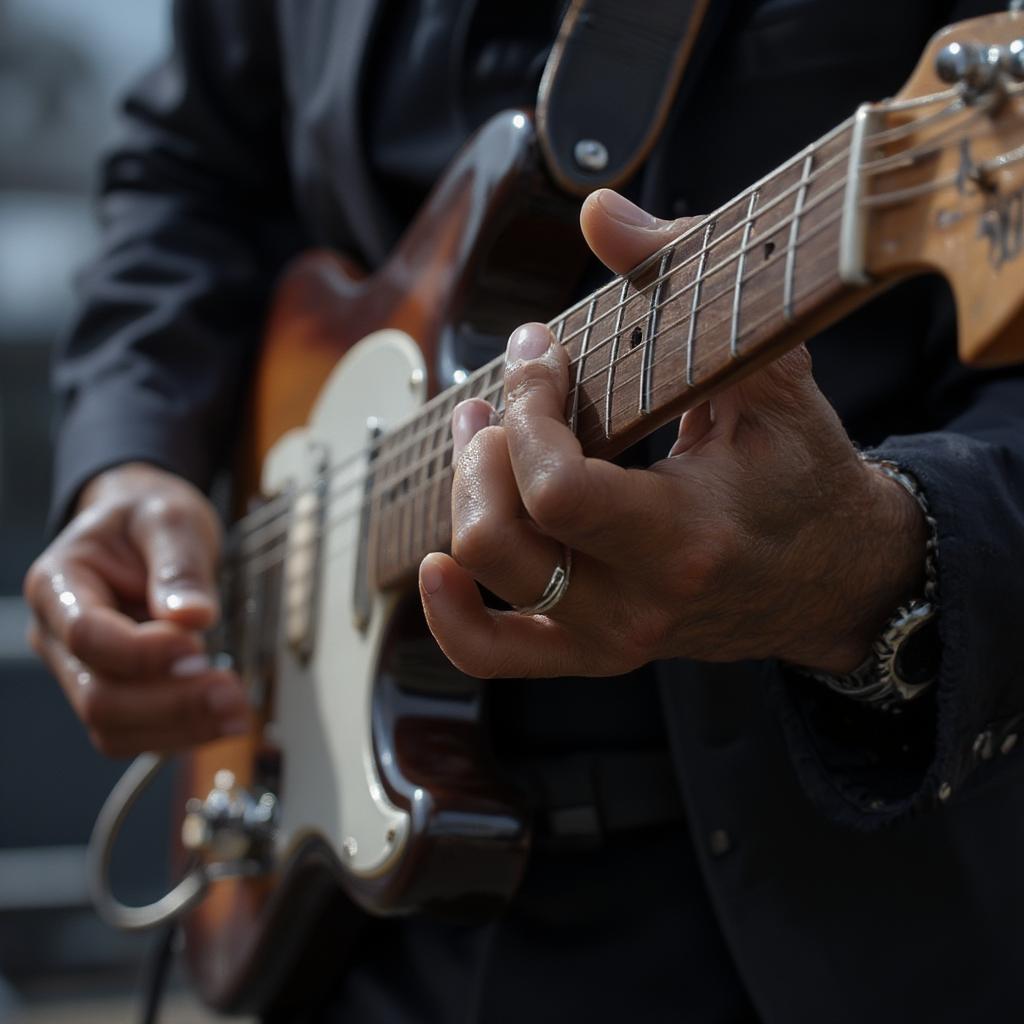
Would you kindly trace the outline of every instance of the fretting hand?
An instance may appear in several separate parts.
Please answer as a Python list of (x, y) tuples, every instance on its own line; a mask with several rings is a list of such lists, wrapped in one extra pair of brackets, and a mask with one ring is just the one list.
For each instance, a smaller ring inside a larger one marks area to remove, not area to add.
[[(455, 411), (452, 557), (431, 553), (420, 566), (420, 588), (429, 627), (452, 663), (472, 675), (509, 677), (618, 674), (655, 659), (673, 657), (720, 661), (775, 657), (833, 673), (851, 671), (865, 658), (876, 635), (896, 607), (922, 584), (926, 527), (919, 507), (901, 487), (861, 461), (838, 418), (812, 379), (807, 351), (800, 348), (687, 413), (668, 457), (646, 470), (627, 469), (585, 456), (564, 418), (569, 382), (568, 356), (541, 324), (519, 328), (508, 343), (503, 424), (492, 427), (493, 409), (481, 399), (462, 403)], [(626, 272), (685, 228), (681, 223), (656, 220), (615, 194), (604, 190), (588, 198), (580, 220), (592, 250), (616, 273)], [(482, 599), (478, 583), (515, 607), (535, 604), (568, 548), (572, 553), (571, 581), (561, 600), (544, 616), (489, 609)]]

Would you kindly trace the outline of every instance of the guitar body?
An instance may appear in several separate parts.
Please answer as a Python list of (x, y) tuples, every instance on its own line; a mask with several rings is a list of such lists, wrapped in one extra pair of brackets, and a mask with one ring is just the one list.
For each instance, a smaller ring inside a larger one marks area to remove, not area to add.
[[(185, 921), (188, 961), (204, 1000), (223, 1011), (256, 1012), (293, 1005), (331, 980), (359, 927), (363, 908), (382, 915), (427, 907), (462, 916), (492, 909), (509, 899), (522, 873), (530, 834), (520, 795), (499, 777), (489, 755), (481, 684), (452, 670), (426, 630), (415, 590), (407, 585), (355, 593), (363, 573), (365, 478), (373, 433), (402, 421), (451, 380), (442, 362), (452, 331), (503, 337), (523, 320), (548, 317), (567, 303), (586, 263), (573, 204), (553, 196), (538, 171), (532, 123), (522, 114), (508, 113), (487, 124), (453, 165), (384, 268), (364, 278), (351, 265), (327, 251), (304, 256), (287, 271), (278, 291), (256, 372), (242, 476), (262, 498), (314, 488), (325, 466), (345, 465), (328, 479), (318, 522), (319, 558), (330, 571), (311, 574), (306, 587), (285, 581), (283, 623), (269, 640), (273, 656), (241, 664), (261, 720), (251, 736), (209, 744), (189, 755), (181, 781), (187, 797), (205, 798), (218, 772), (229, 769), (238, 786), (277, 793), (279, 812), (273, 875), (219, 881)], [(270, 572), (283, 540), (267, 531)]]

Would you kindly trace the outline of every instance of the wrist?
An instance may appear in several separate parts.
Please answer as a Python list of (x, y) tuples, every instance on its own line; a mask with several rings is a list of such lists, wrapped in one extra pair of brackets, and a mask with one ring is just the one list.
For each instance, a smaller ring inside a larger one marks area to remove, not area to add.
[(87, 481), (80, 491), (74, 509), (76, 514), (102, 500), (113, 498), (123, 498), (129, 495), (151, 494), (154, 490), (166, 487), (192, 487), (184, 479), (152, 463), (141, 461), (133, 461), (118, 464), (101, 471)]
[(785, 659), (816, 672), (842, 676), (853, 673), (872, 657), (876, 642), (898, 610), (925, 593), (929, 537), (929, 525), (923, 509), (913, 495), (877, 463), (859, 457), (855, 483), (850, 489), (848, 505), (851, 514), (841, 520), (842, 535), (832, 537), (840, 555), (830, 583), (836, 591), (835, 600), (827, 602), (834, 610), (832, 622), (823, 622), (798, 657)]

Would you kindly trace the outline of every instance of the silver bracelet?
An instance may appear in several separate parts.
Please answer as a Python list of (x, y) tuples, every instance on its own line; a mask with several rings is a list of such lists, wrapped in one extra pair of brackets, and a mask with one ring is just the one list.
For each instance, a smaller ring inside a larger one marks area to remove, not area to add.
[(925, 557), (925, 579), (923, 596), (900, 606), (872, 647), (871, 655), (856, 669), (845, 676), (804, 669), (803, 673), (826, 685), (831, 690), (851, 699), (891, 711), (923, 694), (931, 685), (935, 678), (916, 682), (908, 681), (901, 676), (897, 665), (900, 649), (909, 637), (935, 618), (938, 601), (937, 549), (937, 525), (920, 485), (912, 475), (894, 462), (859, 452), (860, 458), (903, 487), (914, 499), (923, 512), (928, 532)]

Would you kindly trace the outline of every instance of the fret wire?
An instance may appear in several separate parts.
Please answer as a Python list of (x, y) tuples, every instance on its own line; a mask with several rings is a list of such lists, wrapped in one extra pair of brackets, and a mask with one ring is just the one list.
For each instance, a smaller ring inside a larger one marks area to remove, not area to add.
[(650, 306), (647, 316), (647, 328), (641, 360), (641, 381), (638, 412), (643, 416), (650, 412), (650, 404), (652, 361), (658, 330), (659, 306), (667, 272), (676, 248), (672, 247), (665, 252), (659, 265), (658, 282), (651, 297)]
[(730, 345), (730, 354), (734, 359), (738, 354), (738, 335), (743, 277), (747, 248), (753, 227), (753, 215), (759, 193), (755, 191), (751, 194), (737, 263), (733, 305)]
[[(638, 374), (626, 379), (615, 384), (614, 392), (620, 392), (627, 388), (638, 379)], [(672, 329), (689, 318), (685, 312), (667, 326), (666, 330)], [(743, 334), (745, 335), (755, 330), (771, 317), (761, 319), (755, 324), (743, 330)], [(711, 298), (702, 308), (706, 308), (712, 305), (716, 300), (730, 291), (731, 287), (721, 291), (718, 295)], [(804, 295), (809, 295), (821, 288), (823, 284), (819, 283), (810, 288)], [(728, 320), (727, 316), (715, 322), (711, 326), (723, 326)], [(446, 452), (450, 453), (452, 445), (449, 437), (446, 447)], [(837, 244), (833, 243), (825, 250), (830, 252), (835, 250)], [(404, 498), (400, 496), (395, 500), (400, 502)], [(592, 407), (596, 404), (593, 400), (589, 400)], [(754, 276), (758, 271), (753, 271), (750, 276)], [(827, 284), (827, 278), (820, 279)], [(666, 361), (659, 358), (659, 362)]]
[[(288, 513), (288, 507), (295, 496), (285, 493), (272, 498), (234, 524), (228, 536), (224, 557), (231, 557), (250, 535), (266, 528)], [(948, 100), (952, 102), (945, 113), (956, 113), (955, 106), (960, 97), (956, 90), (947, 90), (914, 100), (913, 106), (917, 107)], [(851, 127), (852, 119), (848, 118), (811, 146), (810, 150), (821, 149)], [(919, 129), (916, 122), (909, 120), (906, 124), (883, 131), (886, 141), (912, 134)], [(334, 475), (364, 456), (366, 450), (351, 452), (329, 470)], [(784, 163), (763, 180), (767, 181), (785, 172), (799, 160), (807, 158), (806, 149)], [(744, 198), (748, 190), (736, 197), (722, 209), (727, 210)], [(602, 294), (619, 283), (614, 280), (598, 291)], [(824, 173), (827, 164), (814, 173), (813, 181)], [(659, 254), (655, 253), (637, 269), (653, 262)], [(692, 230), (672, 244), (687, 240), (693, 234)], [(383, 447), (383, 439), (367, 448)], [(1024, 91), (1024, 87), (1013, 87), (1013, 94)], [(586, 298), (575, 305), (574, 309), (586, 302)], [(869, 142), (876, 138), (873, 134), (864, 141)], [(892, 105), (888, 104), (885, 109), (892, 110)], [(833, 160), (842, 158), (840, 152)], [(759, 182), (749, 188), (757, 188)], [(604, 316), (612, 314), (610, 309)], [(703, 224), (692, 229), (698, 230)]]
[[(614, 374), (621, 340), (622, 322), (626, 305), (626, 298), (631, 283), (629, 277), (624, 277), (617, 307), (616, 319), (612, 339), (611, 348), (607, 370), (605, 414), (605, 436), (610, 438), (610, 431)], [(577, 380), (577, 392), (583, 381)]]
[[(803, 300), (838, 280), (837, 276), (829, 272), (818, 277), (816, 283), (803, 292), (797, 294), (797, 300)], [(770, 312), (752, 324), (744, 327), (741, 337), (753, 334), (778, 315), (777, 312)], [(678, 380), (684, 380), (681, 373), (664, 381), (661, 386), (667, 386)], [(628, 388), (633, 381), (638, 380), (635, 374), (633, 377), (621, 382), (616, 388)], [(593, 434), (585, 438), (580, 438), (581, 443), (585, 445), (599, 438), (601, 434)], [(679, 318), (671, 323), (667, 329), (678, 326), (686, 320), (686, 314), (682, 314)], [(831, 243), (823, 255), (830, 255), (838, 250), (838, 243)], [(724, 324), (727, 319), (722, 319), (718, 324)], [(720, 352), (726, 346), (718, 346)]]
[[(277, 520), (288, 514), (288, 507), (292, 499), (292, 496), (284, 495), (279, 498), (272, 499), (236, 525), (246, 524), (246, 531), (232, 532), (229, 538), (229, 545), (226, 556), (240, 555), (242, 544), (247, 541), (251, 542), (252, 536), (269, 528)], [(895, 202), (903, 198), (903, 193), (897, 194), (881, 194), (876, 197), (872, 197), (870, 203), (864, 206), (877, 206), (887, 202)], [(336, 475), (342, 469), (352, 465), (354, 461), (367, 453), (363, 452), (357, 452), (347, 457), (338, 465), (332, 468), (332, 475)], [(843, 131), (849, 128), (849, 123), (841, 125), (829, 136), (812, 146), (811, 150), (817, 150), (830, 138), (835, 138)], [(812, 174), (810, 181), (818, 180), (825, 172), (828, 162)], [(940, 188), (950, 183), (956, 183), (951, 181), (944, 181), (933, 184), (932, 188)], [(929, 142), (918, 147), (918, 152), (929, 152)], [(804, 210), (805, 214), (817, 204), (818, 200), (806, 205)], [(691, 236), (691, 232), (672, 243), (677, 245)], [(779, 174), (796, 161), (791, 161), (789, 165), (782, 165), (775, 174)], [(598, 293), (602, 294), (610, 287), (618, 282), (612, 281)], [(256, 525), (254, 517), (263, 519), (261, 525)], [(913, 128), (913, 124), (907, 124), (908, 135)], [(837, 162), (842, 155), (838, 155), (829, 162)], [(383, 450), (383, 441), (370, 447), (377, 446)], [(775, 202), (784, 198), (784, 194), (776, 198)], [(610, 309), (600, 316), (610, 315)], [(807, 156), (807, 151), (801, 156), (806, 160)], [(762, 213), (768, 209), (767, 205), (762, 209)], [(735, 200), (730, 206), (737, 205)], [(497, 365), (491, 370), (498, 370)], [(500, 365), (501, 359), (495, 361)], [(486, 366), (480, 370), (487, 370)], [(646, 262), (651, 263), (649, 258)], [(652, 258), (657, 256), (656, 252)]]
[(800, 183), (795, 202), (793, 218), (790, 227), (790, 237), (785, 270), (783, 310), (785, 320), (790, 323), (794, 317), (793, 302), (793, 290), (796, 254), (796, 247), (798, 243), (798, 233), (814, 157), (814, 153), (808, 153), (803, 166)]
[[(842, 209), (837, 209), (801, 239), (801, 244), (811, 240), (835, 224), (842, 214)], [(733, 285), (730, 284), (708, 298), (706, 296), (697, 308), (697, 312), (700, 313), (710, 308), (720, 299), (733, 292)], [(774, 256), (764, 264), (753, 270), (746, 277), (743, 283), (747, 283), (764, 271), (777, 264), (784, 256), (781, 250), (778, 255)], [(731, 319), (731, 314), (710, 324), (712, 328), (724, 325)], [(677, 298), (686, 291), (689, 285), (668, 297), (665, 301), (670, 302)], [(689, 320), (689, 316), (684, 315), (680, 320), (674, 321), (672, 326), (676, 326), (681, 322)], [(584, 377), (582, 383), (585, 384), (601, 374), (595, 374), (588, 377)], [(708, 277), (718, 268), (713, 268)], [(635, 375), (631, 380), (636, 380)]]
[[(587, 321), (583, 332), (579, 356), (576, 362), (576, 385), (573, 390), (571, 414), (569, 420), (570, 429), (575, 433), (576, 428), (579, 397), (579, 387), (588, 346), (590, 340), (594, 315), (597, 299), (596, 293), (587, 308)], [(556, 343), (562, 344), (561, 339), (556, 335)]]
[[(837, 182), (805, 207), (804, 214), (816, 208), (839, 194), (841, 190), (836, 186), (841, 186), (844, 182)], [(784, 248), (778, 256), (774, 256), (759, 266), (743, 279), (744, 284), (776, 264), (786, 250)], [(740, 252), (736, 251), (708, 269), (704, 276), (707, 280), (739, 257)], [(809, 235), (805, 239), (813, 238), (819, 233), (821, 228), (829, 226), (842, 212), (841, 208), (830, 216)], [(693, 289), (694, 282), (690, 282), (669, 296), (665, 301), (670, 301), (679, 297)], [(623, 325), (623, 331), (646, 321), (647, 313)], [(700, 308), (704, 308), (727, 292), (720, 292), (711, 300), (702, 302)], [(775, 225), (776, 229), (784, 227), (791, 222), (788, 216)], [(600, 348), (610, 340), (606, 338), (607, 339), (590, 349), (592, 355)], [(724, 235), (710, 247), (712, 251), (719, 245)], [(674, 269), (678, 271), (685, 264), (681, 264)], [(744, 251), (750, 252), (753, 246)], [(584, 382), (592, 378), (585, 377)], [(731, 285), (727, 291), (733, 290)]]
[(701, 250), (701, 256), (694, 281), (690, 319), (686, 347), (686, 381), (688, 386), (692, 387), (694, 383), (693, 372), (693, 356), (696, 325), (710, 240), (717, 222), (713, 219), (708, 223), (703, 240)]
[[(283, 496), (272, 500), (251, 515), (260, 517), (260, 522), (250, 521), (249, 516), (235, 524), (236, 529), (246, 524), (245, 531), (230, 537), (231, 541), (241, 540), (247, 535), (270, 525), (278, 516), (287, 514), (287, 507), (267, 517), (266, 512), (279, 501), (288, 504)], [(332, 476), (365, 455), (367, 450), (361, 450), (347, 456), (331, 469)], [(842, 162), (843, 153), (837, 153), (815, 172), (815, 178), (819, 178)], [(504, 357), (498, 357), (471, 374), (465, 383), (470, 383), (479, 375), (494, 369), (500, 368)], [(810, 148), (819, 148), (849, 128), (849, 122), (844, 122)], [(569, 315), (580, 308), (593, 297), (587, 296), (561, 315), (557, 321), (559, 332), (563, 329)], [(695, 232), (706, 225), (710, 217), (688, 232), (666, 245), (678, 246), (692, 237)], [(631, 273), (635, 275), (654, 263), (661, 254), (660, 250), (639, 264)], [(767, 176), (764, 180), (769, 180), (774, 176), (779, 176), (797, 161), (795, 157), (779, 167), (773, 175)], [(597, 290), (594, 294), (600, 296), (619, 284), (620, 278), (614, 278), (606, 285)], [(745, 191), (720, 209), (719, 214), (734, 207), (747, 195)], [(792, 189), (788, 189), (762, 208), (762, 214), (772, 206), (786, 198)], [(425, 404), (420, 413), (425, 412), (453, 389), (449, 389)], [(376, 442), (376, 447), (384, 450), (386, 440), (393, 438), (395, 431), (393, 430)], [(719, 242), (743, 226), (740, 221), (721, 236)], [(597, 316), (595, 324), (616, 312), (614, 307)], [(699, 257), (699, 252), (676, 268), (680, 269), (693, 259)], [(391, 458), (397, 457), (401, 452), (396, 452)], [(368, 450), (372, 450), (375, 445), (369, 445)], [(657, 282), (652, 282), (648, 287), (654, 286)], [(570, 335), (566, 341), (571, 340), (574, 335)], [(397, 426), (406, 426), (405, 421)], [(807, 209), (813, 208), (812, 203)]]
[[(800, 241), (800, 245), (808, 242), (832, 225), (842, 213), (841, 209), (836, 211), (808, 233)], [(698, 307), (698, 312), (708, 308), (733, 289), (731, 285), (701, 303)], [(751, 271), (747, 278), (748, 282), (781, 258), (784, 254), (780, 253), (767, 263)], [(397, 475), (394, 470), (395, 458), (383, 460), (390, 471), (385, 480), (388, 485)], [(687, 285), (668, 297), (665, 301), (670, 301), (686, 291), (691, 286)], [(602, 370), (596, 373), (582, 378), (581, 384), (585, 384), (606, 371)], [(329, 500), (333, 501), (342, 495), (350, 487), (346, 487), (330, 496)], [(394, 439), (404, 433), (404, 428), (395, 434), (388, 436)], [(618, 380), (613, 389), (614, 394), (621, 390)], [(621, 363), (628, 357), (629, 353), (618, 358), (617, 362)], [(635, 376), (628, 379), (627, 384), (637, 380)], [(718, 326), (727, 321), (723, 320), (711, 325)], [(448, 403), (453, 403), (454, 395), (448, 397)], [(446, 455), (450, 450), (450, 444), (445, 449)], [(382, 487), (381, 491), (386, 493), (387, 487)], [(677, 323), (687, 319), (685, 315)], [(712, 269), (712, 274), (717, 267)]]
[[(244, 567), (249, 565), (255, 560), (248, 552), (245, 557), (235, 557), (225, 568), (225, 572), (230, 572), (237, 571), (240, 561)], [(902, 194), (893, 194), (891, 195), (881, 195), (875, 198), (873, 205), (878, 205), (879, 201), (883, 201), (887, 200), (891, 202), (898, 201)], [(366, 453), (356, 453), (346, 461), (345, 465), (350, 465), (354, 458)], [(817, 290), (822, 286), (818, 285), (805, 294), (810, 294)], [(274, 548), (270, 548), (263, 552), (263, 556), (274, 551)], [(944, 182), (940, 182), (933, 186), (938, 188), (943, 186)], [(290, 496), (282, 496), (282, 500), (287, 501)], [(809, 210), (814, 204), (810, 204), (805, 210)], [(237, 555), (241, 556), (242, 552), (237, 552)], [(450, 451), (451, 444), (447, 445)], [(835, 216), (830, 219), (835, 221)], [(278, 547), (279, 551), (281, 547), (279, 543)], [(381, 445), (382, 450), (385, 445)], [(344, 489), (350, 489), (349, 486)], [(287, 514), (287, 510), (286, 512), (282, 514)]]
[[(262, 553), (259, 558), (251, 560), (252, 572), (265, 572), (282, 559), (280, 557), (281, 545)], [(338, 513), (337, 518), (325, 522), (322, 528), (322, 532), (326, 532), (341, 526), (353, 516), (360, 513), (361, 506), (357, 504)], [(811, 287), (797, 294), (797, 301), (801, 301), (811, 296), (829, 283), (830, 277), (826, 276), (817, 280)], [(344, 553), (349, 550), (350, 545), (335, 551), (325, 557), (327, 561)], [(754, 324), (744, 328), (744, 334), (758, 329), (766, 321), (759, 321)], [(678, 353), (674, 352), (663, 357), (668, 361), (672, 361)], [(625, 381), (621, 387), (627, 387), (632, 381)], [(315, 538), (306, 543), (316, 542)], [(263, 565), (258, 564), (261, 560), (265, 561)], [(677, 375), (676, 379), (681, 379), (681, 375)], [(451, 449), (451, 441), (447, 447)], [(834, 244), (831, 249), (837, 249)]]

